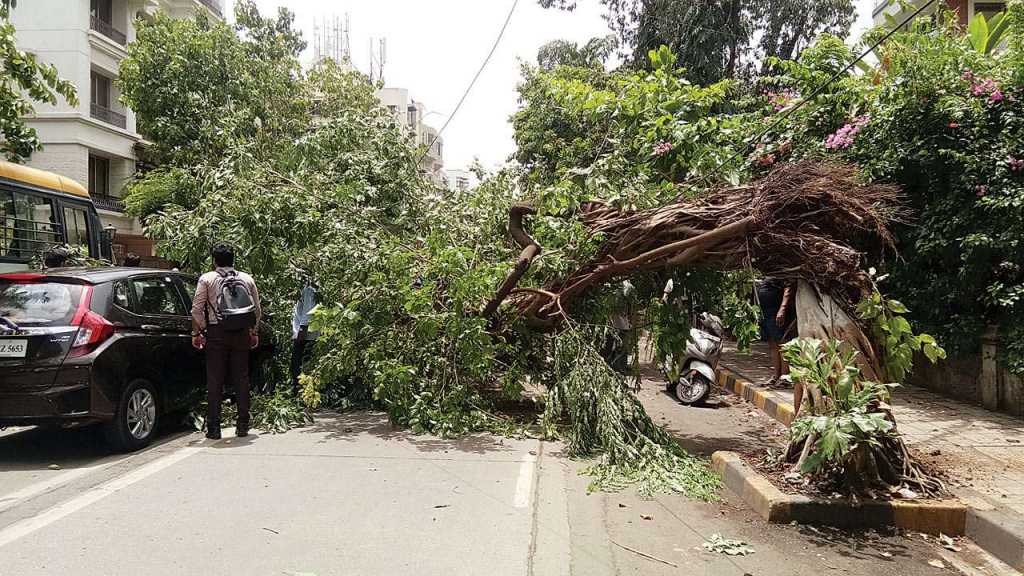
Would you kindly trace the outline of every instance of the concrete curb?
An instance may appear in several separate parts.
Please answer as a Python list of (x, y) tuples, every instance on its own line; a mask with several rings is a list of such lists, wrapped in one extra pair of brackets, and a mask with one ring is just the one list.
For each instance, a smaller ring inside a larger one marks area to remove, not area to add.
[(755, 405), (764, 412), (787, 427), (791, 425), (795, 417), (793, 406), (787, 403), (782, 403), (771, 397), (761, 388), (741, 378), (726, 368), (720, 367), (717, 376), (718, 384), (724, 389)]
[[(957, 504), (960, 509), (941, 512), (930, 510), (916, 510), (909, 504), (922, 504), (899, 501), (888, 503), (895, 506), (890, 510), (880, 509), (873, 512), (875, 520), (885, 524), (908, 528), (899, 522), (929, 525), (932, 521), (918, 520), (923, 516), (937, 516), (936, 525), (948, 522), (950, 528), (959, 525), (959, 532), (943, 531), (948, 535), (966, 535), (989, 553), (1016, 569), (1024, 572), (1024, 520), (987, 504), (982, 498), (965, 497), (971, 505)], [(836, 520), (829, 515), (847, 515), (847, 508), (837, 507), (838, 503), (828, 500), (815, 504), (809, 503), (810, 498), (785, 495), (740, 460), (720, 452), (713, 455), (714, 468), (725, 478), (726, 485), (740, 496), (770, 523), (792, 521), (836, 525)], [(742, 378), (727, 368), (720, 366), (717, 379), (722, 388), (757, 406), (762, 411), (787, 427), (794, 421), (793, 406), (768, 396), (765, 390)], [(819, 515), (832, 522), (819, 522), (815, 520), (816, 514), (802, 511), (817, 507), (828, 511)], [(809, 514), (807, 521), (785, 511), (794, 505), (801, 510), (797, 515)], [(733, 478), (731, 483), (727, 473), (744, 478), (742, 482)], [(740, 466), (747, 469), (746, 473), (731, 470)], [(858, 519), (868, 520), (867, 516), (859, 513)], [(928, 532), (929, 530), (914, 527), (910, 529)], [(875, 503), (862, 503), (873, 509)], [(800, 503), (793, 503), (790, 499), (799, 499)], [(761, 482), (746, 479), (752, 476)], [(788, 520), (777, 519), (786, 516)]]
[(933, 502), (891, 501), (859, 501), (819, 499), (801, 495), (789, 495), (782, 492), (756, 471), (745, 464), (740, 456), (734, 452), (720, 451), (712, 455), (713, 468), (723, 477), (723, 482), (766, 520), (773, 523), (787, 523), (792, 522), (833, 526), (843, 528), (864, 528), (890, 526), (932, 534), (963, 535), (967, 524), (967, 506), (953, 500)]

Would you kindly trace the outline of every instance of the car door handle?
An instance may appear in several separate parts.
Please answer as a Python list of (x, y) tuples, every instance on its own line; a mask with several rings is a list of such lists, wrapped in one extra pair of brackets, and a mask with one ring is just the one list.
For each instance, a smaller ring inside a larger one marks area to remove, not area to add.
[(158, 325), (145, 324), (141, 326), (142, 331), (153, 332), (157, 332), (162, 330), (162, 327)]

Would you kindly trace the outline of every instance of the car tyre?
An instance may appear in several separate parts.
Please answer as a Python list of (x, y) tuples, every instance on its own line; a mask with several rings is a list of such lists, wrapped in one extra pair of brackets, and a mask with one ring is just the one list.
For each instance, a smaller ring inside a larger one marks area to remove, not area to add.
[(116, 450), (127, 452), (138, 450), (150, 444), (155, 436), (160, 415), (157, 392), (154, 386), (147, 381), (139, 379), (133, 381), (123, 390), (114, 419), (106, 424), (104, 432), (107, 440)]

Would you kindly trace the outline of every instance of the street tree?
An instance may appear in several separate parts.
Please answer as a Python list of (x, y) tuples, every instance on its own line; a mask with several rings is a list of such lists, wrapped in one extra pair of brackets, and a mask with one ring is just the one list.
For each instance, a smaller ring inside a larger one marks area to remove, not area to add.
[[(704, 84), (746, 73), (752, 73), (772, 58), (793, 59), (821, 33), (826, 32), (843, 36), (848, 32), (856, 14), (852, 0), (773, 0), (763, 1), (741, 0), (600, 0), (607, 9), (606, 19), (620, 42), (626, 62), (635, 67), (649, 66), (648, 52), (663, 45), (670, 48), (688, 72), (687, 77), (695, 83)], [(571, 10), (577, 6), (576, 0), (539, 0), (542, 6)]]
[(308, 109), (295, 96), (301, 94), (298, 55), (304, 47), (289, 12), (284, 11), (276, 18), (262, 18), (250, 0), (235, 3), (235, 26), (211, 20), (201, 13), (190, 19), (174, 19), (160, 11), (152, 21), (139, 21), (136, 40), (128, 49), (129, 57), (122, 63), (118, 80), (124, 103), (136, 112), (139, 129), (155, 145), (147, 153), (152, 162), (163, 166), (187, 167), (212, 157), (219, 157), (232, 145), (243, 140), (255, 146), (273, 146), (276, 141), (298, 137), (308, 124)]

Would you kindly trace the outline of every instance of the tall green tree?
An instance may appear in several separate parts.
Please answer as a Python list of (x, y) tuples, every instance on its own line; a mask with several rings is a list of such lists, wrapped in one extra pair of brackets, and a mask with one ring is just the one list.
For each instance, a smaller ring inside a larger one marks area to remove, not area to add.
[(2, 138), (0, 150), (10, 161), (25, 161), (33, 152), (41, 148), (36, 132), (25, 124), (24, 118), (34, 112), (33, 101), (56, 105), (60, 96), (73, 106), (79, 105), (74, 84), (60, 78), (55, 65), (39, 63), (35, 55), (18, 49), (16, 45), (16, 31), (10, 19), (12, 9), (16, 8), (16, 0), (0, 0), (0, 59), (4, 72), (3, 80), (0, 84), (0, 134)]
[[(823, 31), (845, 37), (854, 19), (855, 11), (852, 0), (600, 0), (607, 9), (606, 19), (622, 45), (623, 55), (631, 66), (642, 68), (649, 66), (648, 52), (663, 45), (668, 46), (676, 55), (691, 82), (705, 84), (754, 70), (771, 58), (793, 59)], [(571, 10), (577, 6), (576, 0), (539, 0), (541, 6)]]
[(295, 97), (300, 94), (301, 68), (297, 57), (306, 45), (293, 27), (293, 16), (283, 8), (276, 18), (261, 17), (252, 0), (241, 0), (235, 4), (235, 25), (211, 21), (202, 13), (191, 19), (175, 19), (160, 12), (151, 22), (139, 22), (136, 42), (129, 47), (129, 57), (121, 63), (119, 79), (123, 101), (137, 113), (139, 131), (155, 144), (151, 153), (156, 164), (188, 166), (209, 157), (218, 157), (238, 140), (269, 146), (280, 140), (298, 137), (308, 124), (307, 108)]

